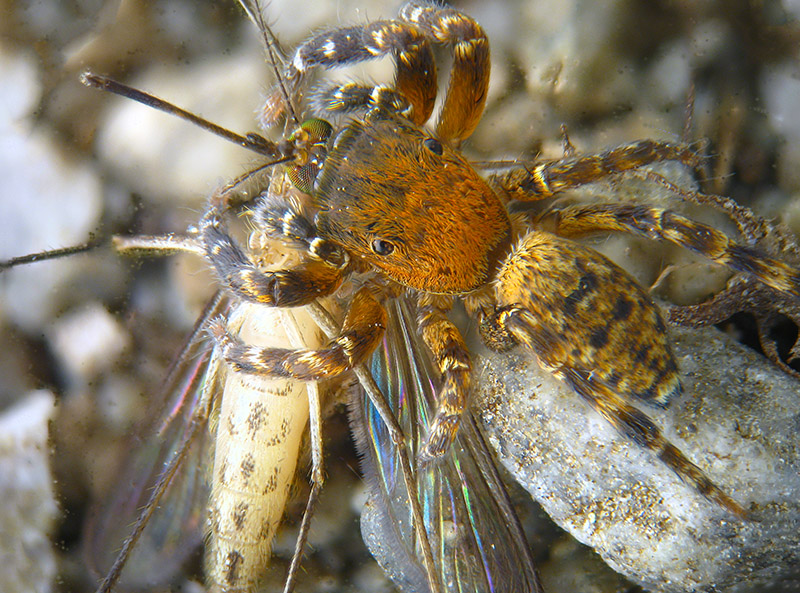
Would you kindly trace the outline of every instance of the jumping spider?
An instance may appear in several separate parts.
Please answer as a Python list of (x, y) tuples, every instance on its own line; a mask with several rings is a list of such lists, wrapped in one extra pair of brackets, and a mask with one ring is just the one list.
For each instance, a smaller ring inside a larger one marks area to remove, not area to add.
[[(466, 343), (446, 314), (457, 298), (480, 321), (484, 342), (498, 351), (520, 343), (625, 435), (650, 450), (703, 495), (740, 516), (746, 512), (690, 462), (631, 401), (664, 407), (682, 388), (661, 313), (648, 295), (626, 272), (590, 248), (571, 240), (587, 233), (618, 231), (674, 242), (742, 273), (793, 298), (800, 296), (800, 271), (750, 247), (736, 244), (719, 231), (667, 210), (632, 204), (598, 204), (567, 207), (542, 220), (530, 221), (506, 211), (510, 199), (531, 201), (660, 161), (675, 160), (695, 169), (702, 159), (686, 145), (643, 140), (591, 156), (574, 156), (522, 166), (483, 179), (456, 149), (477, 126), (486, 100), (490, 67), (488, 39), (476, 21), (454, 9), (412, 0), (401, 9), (397, 19), (371, 22), (314, 35), (297, 48), (284, 71), (289, 96), (294, 96), (306, 75), (315, 67), (335, 67), (387, 55), (395, 57), (396, 73), (393, 86), (374, 86), (351, 83), (316, 91), (318, 114), (357, 114), (334, 133), (323, 120), (310, 119), (291, 138), (280, 157), (291, 161), (290, 178), (311, 197), (307, 207), (276, 196), (263, 196), (253, 205), (252, 219), (265, 233), (306, 251), (308, 258), (297, 268), (263, 272), (226, 232), (221, 216), (229, 205), (223, 196), (212, 205), (199, 226), (205, 252), (225, 288), (238, 298), (270, 306), (299, 306), (335, 292), (350, 273), (372, 271), (374, 279), (355, 292), (340, 336), (318, 351), (298, 351), (251, 348), (220, 327), (216, 333), (229, 364), (238, 371), (311, 380), (343, 374), (367, 358), (380, 341), (386, 322), (381, 300), (401, 288), (417, 296), (419, 329), (443, 378), (438, 410), (421, 455), (428, 460), (440, 456), (452, 442), (469, 393), (472, 363)], [(436, 92), (436, 68), (431, 47), (434, 42), (452, 46), (454, 56), (447, 95), (431, 132), (423, 127), (432, 114)], [(272, 111), (289, 107), (273, 100)]]

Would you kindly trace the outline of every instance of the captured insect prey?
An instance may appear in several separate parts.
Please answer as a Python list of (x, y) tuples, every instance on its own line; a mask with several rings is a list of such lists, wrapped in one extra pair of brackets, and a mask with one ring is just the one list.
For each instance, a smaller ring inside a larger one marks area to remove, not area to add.
[[(793, 135), (778, 131), (797, 103), (783, 86), (800, 29), (790, 17), (762, 6), (739, 10), (617, 4), (555, 9), (545, 0), (492, 6), (414, 0), (393, 4), (303, 2), (290, 8), (258, 0), (186, 8), (167, 0), (163, 6), (124, 6), (67, 37), (37, 43), (37, 55), (64, 56), (59, 69), (25, 76), (29, 52), (0, 45), (9, 109), (0, 257), (0, 328), (10, 346), (2, 358), (4, 391), (21, 406), (7, 413), (14, 472), (31, 466), (30, 478), (1, 478), (15, 522), (39, 531), (7, 538), (34, 550), (0, 569), (0, 589), (86, 591), (399, 591), (403, 593), (591, 591), (792, 591), (800, 582), (798, 419), (800, 415), (800, 255), (795, 228)], [(775, 42), (769, 51), (743, 36), (743, 28)], [(42, 28), (20, 14), (19, 38)]]

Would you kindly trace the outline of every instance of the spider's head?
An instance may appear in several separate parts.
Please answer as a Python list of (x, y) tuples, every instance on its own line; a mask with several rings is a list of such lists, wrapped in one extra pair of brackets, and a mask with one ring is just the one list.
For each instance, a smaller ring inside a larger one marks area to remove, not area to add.
[(353, 255), (366, 261), (397, 282), (422, 291), (453, 294), (469, 292), (487, 283), (502, 257), (510, 249), (510, 224), (505, 208), (493, 192), (460, 154), (399, 116), (381, 112), (380, 116), (353, 121), (336, 137), (314, 187), (313, 196), (319, 211), (316, 222), (321, 235), (340, 244)]

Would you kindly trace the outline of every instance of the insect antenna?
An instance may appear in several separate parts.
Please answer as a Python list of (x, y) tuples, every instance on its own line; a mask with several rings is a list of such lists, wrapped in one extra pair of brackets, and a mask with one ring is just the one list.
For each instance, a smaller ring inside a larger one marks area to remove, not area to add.
[(104, 76), (85, 71), (80, 78), (83, 84), (89, 87), (111, 92), (185, 120), (220, 137), (259, 154), (272, 158), (283, 159), (292, 157), (292, 144), (273, 142), (256, 133), (249, 133), (244, 136), (235, 133), (186, 110), (146, 92), (139, 90)]
[(14, 257), (10, 259), (0, 261), (0, 272), (17, 266), (55, 259), (88, 252), (93, 250), (101, 246), (108, 241), (105, 237), (90, 234), (89, 239), (85, 242), (78, 245), (50, 250)]
[(285, 61), (285, 55), (281, 48), (277, 38), (264, 18), (264, 12), (258, 0), (252, 0), (252, 5), (246, 0), (238, 0), (250, 20), (257, 26), (262, 35), (268, 61), (275, 77), (279, 91), (291, 118), (296, 126), (301, 124), (291, 96), (288, 91), (283, 73), (283, 65)]

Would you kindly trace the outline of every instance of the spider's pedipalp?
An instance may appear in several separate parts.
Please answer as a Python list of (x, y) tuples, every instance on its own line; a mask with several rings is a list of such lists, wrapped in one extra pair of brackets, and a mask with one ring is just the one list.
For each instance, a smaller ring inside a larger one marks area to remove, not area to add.
[(720, 231), (671, 211), (634, 204), (600, 204), (598, 205), (573, 206), (558, 211), (555, 216), (556, 222), (555, 232), (562, 236), (573, 237), (607, 231), (622, 231), (650, 238), (667, 240), (706, 257), (717, 263), (727, 266), (734, 270), (751, 275), (769, 287), (796, 297), (800, 297), (800, 271), (793, 267), (754, 248), (737, 244)]
[(283, 195), (279, 195), (264, 191), (251, 210), (253, 221), (259, 230), (271, 238), (282, 241), (292, 246), (307, 250), (310, 244), (318, 234), (317, 230), (308, 213), (302, 208), (298, 202)]
[(342, 282), (342, 270), (321, 260), (313, 259), (290, 269), (270, 271), (261, 270), (252, 260), (221, 227), (221, 223), (213, 218), (202, 224), (201, 235), (207, 258), (212, 263), (222, 285), (239, 297), (245, 300), (269, 306), (288, 307), (307, 304), (319, 297), (332, 294)]
[(369, 290), (365, 288), (357, 292), (351, 303), (340, 334), (325, 347), (317, 350), (295, 350), (279, 348), (261, 348), (247, 345), (216, 327), (213, 335), (221, 347), (224, 358), (237, 372), (310, 381), (341, 375), (364, 361), (381, 341), (386, 325), (386, 311)]
[(258, 229), (266, 236), (304, 250), (310, 257), (320, 260), (329, 266), (336, 268), (342, 268), (346, 266), (349, 260), (347, 253), (334, 243), (319, 236), (318, 230), (307, 211), (295, 200), (282, 196), (277, 196), (267, 192), (260, 197), (251, 212), (253, 220)]

